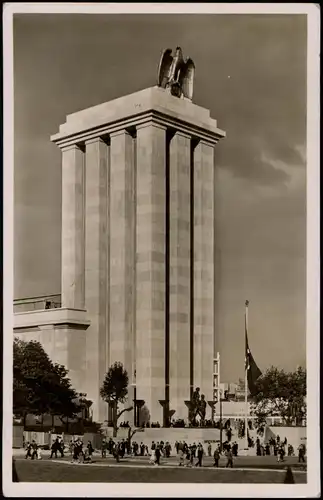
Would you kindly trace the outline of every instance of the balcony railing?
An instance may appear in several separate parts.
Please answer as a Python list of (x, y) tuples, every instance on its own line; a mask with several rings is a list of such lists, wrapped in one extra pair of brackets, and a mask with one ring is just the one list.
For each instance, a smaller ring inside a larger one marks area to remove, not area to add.
[(14, 313), (19, 313), (38, 310), (43, 310), (57, 308), (61, 308), (61, 294), (54, 294), (50, 295), (33, 297), (28, 297), (20, 299), (15, 299), (13, 305)]

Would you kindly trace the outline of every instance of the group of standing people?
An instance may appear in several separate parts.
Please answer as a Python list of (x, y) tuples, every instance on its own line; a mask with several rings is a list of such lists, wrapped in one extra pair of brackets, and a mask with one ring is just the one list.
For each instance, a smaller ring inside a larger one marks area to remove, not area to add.
[[(267, 443), (261, 445), (259, 437), (256, 441), (256, 452), (257, 456), (268, 456), (273, 455), (277, 457), (277, 462), (283, 462), (285, 456), (294, 456), (294, 447), (290, 444), (288, 444), (287, 437), (282, 441), (279, 435), (275, 436), (277, 438), (271, 437)], [(302, 443), (298, 448), (298, 454), (299, 462), (305, 462), (305, 454), (306, 452), (305, 447)]]
[(278, 434), (275, 439), (273, 436), (265, 445), (261, 445), (259, 438), (257, 438), (256, 445), (256, 452), (257, 456), (268, 455), (273, 455), (277, 457), (277, 461), (280, 462), (284, 461), (284, 458), (286, 454), (287, 442), (287, 437), (282, 441)]
[[(189, 445), (185, 442), (176, 442), (175, 445), (176, 452), (179, 457), (179, 466), (191, 467), (194, 465), (199, 467), (203, 467), (203, 458), (205, 454), (203, 446), (200, 442), (197, 446), (196, 443)], [(216, 448), (214, 451), (213, 456), (214, 461), (213, 466), (218, 467), (220, 458), (223, 453), (227, 460), (226, 467), (233, 467), (233, 456), (237, 456), (238, 452), (238, 447), (237, 443), (229, 444), (231, 443), (227, 442), (222, 444), (222, 450), (220, 444)], [(211, 457), (212, 455), (212, 448), (211, 443), (209, 443), (207, 449), (208, 456)], [(194, 462), (194, 457), (196, 460), (195, 465)]]
[(164, 441), (162, 441), (155, 443), (153, 440), (151, 448), (152, 452), (158, 450), (161, 452), (156, 454), (162, 456), (165, 458), (169, 458), (172, 450), (172, 448), (169, 442), (164, 443)]
[(58, 436), (53, 442), (51, 446), (51, 453), (50, 458), (53, 458), (54, 454), (56, 459), (57, 457), (57, 452), (59, 452), (62, 459), (64, 456), (64, 443), (63, 439)]
[(130, 456), (150, 456), (150, 462), (156, 463), (158, 466), (161, 457), (169, 458), (171, 453), (172, 447), (168, 441), (164, 443), (163, 441), (155, 443), (153, 440), (150, 452), (147, 445), (142, 442), (140, 444), (135, 441), (131, 443), (127, 440), (122, 439), (121, 441), (115, 442), (111, 437), (109, 440), (105, 439), (102, 440), (101, 450), (101, 454), (102, 458), (106, 458), (107, 453), (114, 456), (119, 462), (119, 459), (124, 457), (126, 454)]
[(90, 440), (88, 442), (85, 448), (83, 441), (79, 438), (75, 441), (71, 440), (70, 443), (69, 447), (73, 462), (77, 461), (79, 463), (91, 463), (92, 461), (92, 457), (94, 450), (94, 449)]
[[(202, 467), (202, 462), (204, 454), (204, 450), (202, 444), (199, 442), (197, 446), (196, 443), (189, 445), (185, 442), (180, 442), (175, 443), (176, 452), (179, 457), (179, 466), (193, 467), (193, 465), (198, 467)], [(194, 465), (194, 459), (194, 458), (198, 459)]]
[(129, 455), (138, 456), (144, 456), (149, 454), (148, 450), (148, 446), (141, 442), (140, 445), (135, 441), (131, 443), (127, 440), (123, 439), (115, 443), (111, 436), (109, 440), (104, 438), (101, 445), (101, 454), (102, 458), (106, 458), (107, 454), (108, 453), (112, 455), (116, 458), (117, 456), (123, 458), (125, 454)]
[(26, 452), (25, 459), (31, 458), (31, 460), (38, 459), (39, 461), (42, 457), (41, 456), (41, 449), (39, 445), (33, 440), (31, 443), (29, 442), (26, 443)]

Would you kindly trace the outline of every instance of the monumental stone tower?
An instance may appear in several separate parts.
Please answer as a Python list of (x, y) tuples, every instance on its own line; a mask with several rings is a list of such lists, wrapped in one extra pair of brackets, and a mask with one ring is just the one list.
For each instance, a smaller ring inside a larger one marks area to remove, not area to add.
[(69, 115), (51, 140), (62, 150), (62, 310), (85, 311), (83, 329), (66, 319), (66, 333), (74, 342), (67, 341), (67, 359), (73, 359), (70, 375), (77, 390), (83, 390), (94, 403), (94, 419), (101, 421), (107, 418), (107, 405), (100, 400), (99, 389), (106, 372), (113, 362), (120, 360), (128, 371), (130, 382), (129, 399), (145, 401), (142, 411), (152, 422), (163, 422), (165, 404), (175, 411), (174, 418), (187, 418), (188, 411), (184, 401), (190, 399), (193, 389), (198, 386), (207, 400), (212, 400), (214, 316), (214, 147), (225, 134), (218, 128), (209, 111), (192, 103), (190, 98), (172, 92), (163, 84)]

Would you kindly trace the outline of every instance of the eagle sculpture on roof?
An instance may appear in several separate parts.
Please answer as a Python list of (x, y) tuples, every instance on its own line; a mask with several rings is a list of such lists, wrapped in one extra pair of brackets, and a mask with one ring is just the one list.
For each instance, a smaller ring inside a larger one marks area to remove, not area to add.
[(193, 93), (193, 89), (195, 66), (192, 59), (188, 58), (184, 61), (181, 48), (177, 46), (174, 57), (172, 55), (172, 49), (165, 49), (162, 54), (161, 57), (158, 70), (158, 86), (162, 88), (169, 89), (172, 95), (180, 98), (184, 97), (192, 101)]

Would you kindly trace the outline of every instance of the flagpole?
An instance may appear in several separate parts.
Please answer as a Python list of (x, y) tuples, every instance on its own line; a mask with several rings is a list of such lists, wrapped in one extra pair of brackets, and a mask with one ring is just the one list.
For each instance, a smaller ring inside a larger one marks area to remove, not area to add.
[[(248, 449), (248, 364), (245, 360), (245, 449)], [(249, 302), (250, 301), (246, 300), (245, 305), (245, 343), (246, 341), (246, 337), (248, 333), (248, 308)]]

